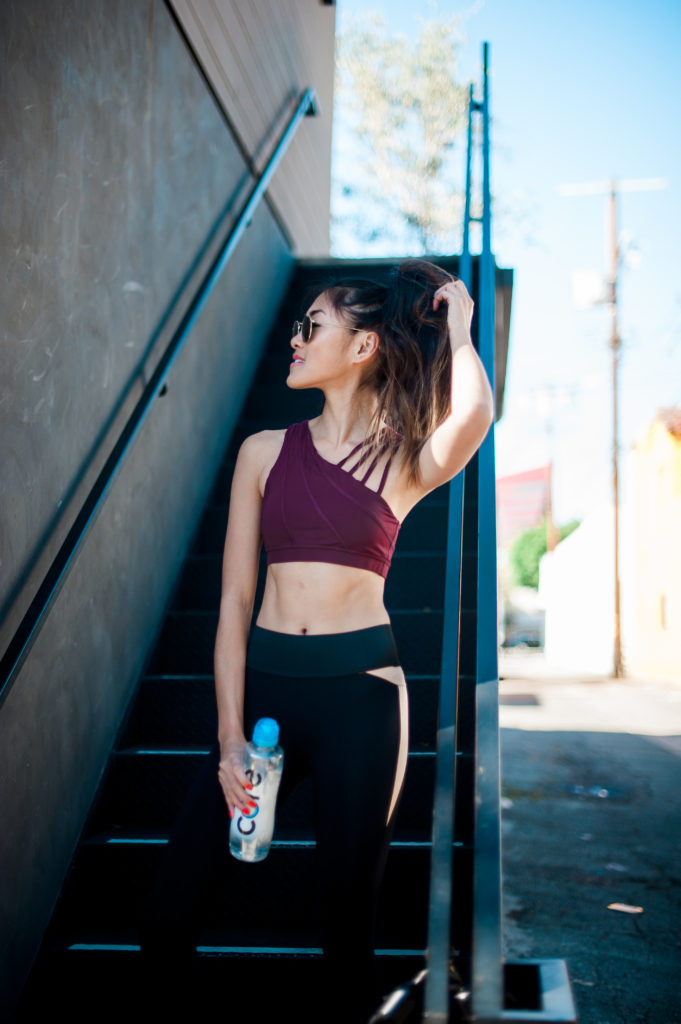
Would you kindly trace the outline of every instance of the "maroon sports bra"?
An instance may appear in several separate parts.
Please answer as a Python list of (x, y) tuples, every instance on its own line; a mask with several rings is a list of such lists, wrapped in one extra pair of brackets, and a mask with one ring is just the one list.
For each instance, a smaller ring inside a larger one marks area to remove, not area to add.
[[(261, 531), (267, 555), (267, 564), (301, 561), (317, 561), (367, 569), (386, 578), (401, 524), (381, 495), (396, 446), (392, 440), (381, 444), (377, 451), (361, 443), (337, 464), (320, 457), (314, 445), (308, 421), (292, 424), (287, 430), (280, 453), (266, 480), (261, 513)], [(390, 452), (377, 491), (370, 489), (366, 483), (380, 458)], [(370, 458), (372, 451), (376, 453), (361, 479), (352, 475)], [(343, 466), (364, 447), (368, 448), (350, 469)]]

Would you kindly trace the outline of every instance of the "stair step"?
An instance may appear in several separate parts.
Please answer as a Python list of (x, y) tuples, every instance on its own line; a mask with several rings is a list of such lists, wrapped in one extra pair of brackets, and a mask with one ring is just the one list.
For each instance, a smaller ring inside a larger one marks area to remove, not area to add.
[[(82, 848), (117, 847), (124, 846), (138, 848), (152, 846), (163, 848), (168, 844), (170, 832), (167, 828), (149, 829), (132, 829), (115, 828), (104, 832), (94, 834), (82, 841)], [(307, 838), (300, 838), (301, 833), (300, 829), (290, 830), (277, 827), (277, 837), (272, 840), (272, 849), (290, 850), (315, 847), (314, 833), (311, 828)], [(392, 839), (390, 845), (391, 849), (429, 849), (432, 845), (430, 840), (416, 839)]]
[[(161, 629), (157, 644), (148, 664), (147, 673), (154, 675), (207, 675), (213, 671), (213, 654), (218, 618), (217, 611), (178, 612), (172, 611), (167, 616)], [(406, 674), (431, 675), (439, 673), (441, 660), (443, 617), (441, 610), (396, 610), (390, 615), (402, 666)]]
[[(113, 758), (95, 811), (90, 822), (89, 835), (115, 828), (168, 829), (177, 815), (192, 782), (203, 763), (208, 751), (199, 749), (167, 750), (149, 747), (147, 753), (137, 750), (121, 751)], [(429, 753), (410, 753), (404, 790), (397, 815), (395, 830), (395, 839), (430, 839), (432, 822), (433, 780), (435, 756)], [(303, 831), (302, 838), (309, 834), (313, 815), (312, 783), (309, 778), (301, 782), (277, 811), (277, 829)]]
[[(140, 744), (178, 746), (194, 743), (209, 746), (215, 741), (217, 726), (214, 680), (212, 675), (199, 676), (148, 676), (143, 680), (119, 746), (128, 747)], [(439, 679), (436, 675), (426, 676), (407, 676), (409, 699), (409, 725), (410, 747), (414, 751), (434, 749), (439, 691)]]
[[(320, 946), (319, 901), (316, 884), (316, 850), (313, 843), (275, 846), (265, 860), (257, 865), (243, 864), (230, 857), (225, 843), (224, 877), (210, 887), (210, 905), (206, 907), (200, 944), (268, 946)], [(112, 941), (131, 943), (139, 942), (137, 927), (149, 887), (159, 867), (164, 848), (161, 843), (105, 842), (81, 846), (50, 928), (48, 944), (69, 945), (75, 942)], [(393, 845), (388, 855), (377, 921), (376, 945), (397, 948), (423, 948), (426, 941), (430, 843)]]
[[(257, 1016), (276, 1021), (290, 1017), (298, 1024), (319, 1024), (326, 1017), (322, 1009), (334, 995), (324, 990), (321, 953), (318, 947), (284, 947), (259, 951), (257, 947), (199, 946), (194, 979), (186, 988), (176, 977), (171, 988), (168, 976), (158, 990), (135, 945), (103, 943), (103, 949), (77, 944), (74, 948), (43, 951), (37, 960), (14, 1024), (34, 1024), (35, 1020), (50, 1019), (57, 1010), (67, 1011), (69, 1024), (135, 1022), (161, 1020), (198, 1020), (214, 1016), (216, 1007), (224, 1007), (224, 1016), (236, 1021), (253, 1017), (253, 993), (257, 993)], [(377, 948), (377, 969), (380, 992), (386, 995), (421, 971), (425, 964), (423, 949), (401, 950)]]

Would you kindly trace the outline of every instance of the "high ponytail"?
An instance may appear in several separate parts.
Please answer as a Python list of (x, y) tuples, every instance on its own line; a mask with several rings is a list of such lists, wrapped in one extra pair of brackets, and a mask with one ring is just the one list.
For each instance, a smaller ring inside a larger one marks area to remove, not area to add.
[(434, 292), (453, 277), (445, 271), (425, 260), (409, 259), (394, 268), (388, 286), (368, 281), (344, 281), (324, 289), (324, 294), (344, 322), (356, 329), (377, 331), (380, 345), (361, 384), (376, 393), (377, 405), (369, 430), (376, 444), (385, 443), (384, 428), (402, 436), (401, 451), (408, 469), (409, 480), (416, 482), (419, 478), (419, 455), (427, 439), (449, 412), (451, 388), (451, 354), (447, 326), (447, 304), (443, 303), (433, 311)]

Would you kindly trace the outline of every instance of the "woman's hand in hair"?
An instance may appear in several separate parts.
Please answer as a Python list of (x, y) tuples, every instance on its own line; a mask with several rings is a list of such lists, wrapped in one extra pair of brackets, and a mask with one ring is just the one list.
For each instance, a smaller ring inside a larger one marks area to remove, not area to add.
[(447, 322), (450, 341), (453, 349), (463, 343), (470, 342), (470, 330), (474, 308), (474, 304), (462, 280), (455, 280), (446, 283), (436, 290), (433, 300), (433, 311), (437, 310), (444, 301), (447, 305)]
[(442, 420), (423, 446), (419, 458), (420, 480), (423, 494), (450, 480), (463, 469), (482, 442), (494, 420), (494, 398), (486, 371), (472, 343), (470, 329), (474, 305), (463, 282), (451, 281), (438, 288), (433, 297), (433, 307), (436, 311), (443, 302), (447, 302), (447, 323), (451, 355), (450, 407), (447, 416)]

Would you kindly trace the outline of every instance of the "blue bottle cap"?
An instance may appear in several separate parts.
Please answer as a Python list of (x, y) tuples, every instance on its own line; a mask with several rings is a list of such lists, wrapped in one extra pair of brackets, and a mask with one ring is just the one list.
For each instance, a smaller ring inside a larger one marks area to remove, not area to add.
[(279, 738), (279, 727), (277, 721), (271, 718), (261, 718), (256, 723), (254, 728), (252, 741), (256, 746), (270, 748), (277, 745)]

